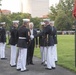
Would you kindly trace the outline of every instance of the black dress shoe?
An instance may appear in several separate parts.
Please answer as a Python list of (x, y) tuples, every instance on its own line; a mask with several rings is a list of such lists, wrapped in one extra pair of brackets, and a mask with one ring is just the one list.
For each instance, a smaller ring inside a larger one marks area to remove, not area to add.
[(29, 65), (29, 63), (28, 63), (25, 65)]
[(45, 63), (44, 66), (47, 66)]
[(44, 68), (47, 70), (53, 70), (50, 68)]
[(9, 65), (12, 67), (16, 67), (16, 65)]
[(20, 72), (23, 72), (30, 71), (27, 69), (22, 71)]
[(22, 69), (17, 69), (15, 70), (20, 71)]
[(57, 61), (54, 62), (57, 63)]
[(6, 60), (8, 58), (1, 58), (1, 60)]
[(52, 67), (52, 69), (56, 69), (56, 67)]
[(45, 63), (43, 62), (40, 64), (43, 65)]
[(33, 65), (35, 64), (31, 63), (29, 64)]

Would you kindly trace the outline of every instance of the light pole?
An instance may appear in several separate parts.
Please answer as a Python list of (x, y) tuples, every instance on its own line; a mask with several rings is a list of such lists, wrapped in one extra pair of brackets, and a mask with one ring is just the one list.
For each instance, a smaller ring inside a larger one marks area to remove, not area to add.
[(75, 68), (76, 66), (76, 19), (74, 25), (75, 23)]
[[(75, 31), (75, 68), (76, 66), (76, 20), (74, 21)], [(75, 19), (76, 19), (76, 18), (75, 17)]]
[(72, 13), (75, 20), (75, 68), (76, 66), (76, 0), (74, 0), (74, 4), (73, 11)]

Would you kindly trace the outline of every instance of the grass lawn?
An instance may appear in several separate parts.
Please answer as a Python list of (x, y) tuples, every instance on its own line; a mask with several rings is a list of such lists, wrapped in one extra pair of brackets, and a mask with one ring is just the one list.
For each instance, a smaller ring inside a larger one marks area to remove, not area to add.
[[(75, 56), (74, 58), (75, 54), (74, 43), (74, 35), (58, 35), (58, 43), (57, 47), (58, 51), (58, 63), (57, 64), (69, 69), (76, 72), (75, 63)], [(41, 57), (40, 54), (40, 49), (38, 48), (36, 49), (35, 50), (34, 55), (40, 58)]]

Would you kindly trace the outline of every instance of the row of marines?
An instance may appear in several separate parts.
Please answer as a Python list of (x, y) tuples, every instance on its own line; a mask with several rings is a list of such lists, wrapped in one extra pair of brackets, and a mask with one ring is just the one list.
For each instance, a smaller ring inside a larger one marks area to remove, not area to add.
[[(42, 61), (41, 60), (42, 63), (40, 64), (47, 65), (47, 68), (44, 68), (48, 70), (54, 69), (56, 68), (55, 61), (57, 61), (57, 50), (56, 46), (57, 42), (57, 31), (55, 27), (54, 28), (54, 23), (52, 20), (51, 23), (49, 19), (44, 19), (43, 21), (45, 22), (41, 22), (41, 30), (38, 34), (35, 28), (34, 30), (34, 26), (33, 22), (30, 22), (30, 19), (23, 19), (23, 23), (21, 27), (18, 28), (19, 21), (18, 20), (14, 21), (13, 20), (13, 24), (11, 28), (10, 29), (10, 36), (11, 34), (9, 41), (10, 46), (11, 44), (11, 50), (10, 61), (10, 65), (11, 67), (15, 67), (16, 65), (16, 69), (22, 71), (20, 72), (28, 71), (27, 67), (26, 69), (26, 64), (29, 65), (29, 64), (34, 65), (33, 60), (34, 48), (38, 46), (38, 36), (39, 38), (39, 44), (41, 55), (41, 59)], [(5, 28), (4, 24), (5, 26), (5, 22), (1, 23), (0, 24), (0, 57), (1, 59), (5, 59), (5, 52), (6, 32), (4, 26)], [(17, 48), (18, 46), (18, 50)], [(16, 60), (17, 58), (17, 62)]]

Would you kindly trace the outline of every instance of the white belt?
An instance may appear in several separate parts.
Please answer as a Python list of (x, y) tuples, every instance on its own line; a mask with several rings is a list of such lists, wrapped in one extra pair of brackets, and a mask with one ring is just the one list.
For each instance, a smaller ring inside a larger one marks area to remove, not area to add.
[(19, 37), (19, 39), (26, 39), (26, 37)]

